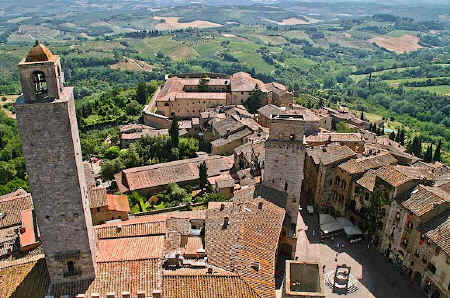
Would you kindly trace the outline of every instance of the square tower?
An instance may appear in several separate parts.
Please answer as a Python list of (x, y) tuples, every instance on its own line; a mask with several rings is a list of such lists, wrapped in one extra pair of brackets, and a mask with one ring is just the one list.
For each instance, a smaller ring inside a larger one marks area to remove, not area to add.
[(305, 123), (302, 115), (294, 114), (296, 115), (275, 115), (271, 120), (269, 137), (265, 144), (265, 164), (263, 180), (263, 185), (278, 190), (287, 194), (287, 199), (284, 207), (291, 220), (291, 224), (297, 224), (298, 211), (300, 202), (300, 196), (303, 178), (303, 172), (305, 153), (303, 142)]
[(18, 125), (20, 132), (32, 196), (42, 243), (46, 257), (46, 261), (52, 284), (93, 279), (95, 275), (95, 242), (89, 205), (88, 190), (84, 174), (79, 136), (72, 87), (63, 87), (63, 75), (61, 71), (59, 57), (51, 53), (49, 49), (37, 42), (19, 65), (23, 95), (17, 99), (16, 108)]

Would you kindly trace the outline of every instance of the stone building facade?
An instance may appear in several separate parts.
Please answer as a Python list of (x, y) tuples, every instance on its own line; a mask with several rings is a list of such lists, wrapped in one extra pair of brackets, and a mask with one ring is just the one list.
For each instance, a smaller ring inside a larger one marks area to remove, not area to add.
[(280, 115), (272, 118), (269, 137), (265, 145), (265, 167), (263, 181), (263, 185), (285, 193), (287, 194), (287, 199), (284, 207), (291, 221), (291, 225), (297, 223), (298, 211), (303, 178), (303, 170), (305, 155), (305, 151), (303, 141), (305, 122), (302, 115)]
[(64, 87), (59, 57), (53, 54), (45, 47), (37, 42), (26, 57), (18, 65), (20, 73), (23, 95), (16, 101), (17, 119), (20, 132), (32, 196), (49, 274), (53, 284), (93, 279), (95, 275), (95, 242), (92, 232), (92, 222), (89, 206), (88, 189), (85, 178), (72, 87)]

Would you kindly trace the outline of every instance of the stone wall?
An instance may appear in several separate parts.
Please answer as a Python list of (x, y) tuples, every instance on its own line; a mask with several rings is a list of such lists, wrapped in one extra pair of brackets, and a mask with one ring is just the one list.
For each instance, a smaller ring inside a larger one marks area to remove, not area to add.
[(128, 213), (125, 211), (112, 211), (107, 209), (109, 208), (105, 207), (101, 207), (97, 208), (91, 208), (92, 220), (94, 225), (98, 225), (103, 224), (107, 221), (116, 219), (127, 220), (128, 218)]
[(296, 224), (297, 220), (303, 177), (303, 172), (305, 153), (303, 144), (304, 124), (301, 119), (295, 119), (285, 118), (287, 119), (274, 118), (271, 123), (269, 139), (265, 142), (265, 166), (263, 184), (268, 187), (287, 193), (288, 196), (285, 208), (287, 213), (291, 217), (291, 222)]
[[(23, 102), (23, 97), (18, 99), (16, 106), (18, 126), (20, 130), (22, 143), (29, 179), (30, 186), (42, 243), (46, 256), (46, 262), (52, 283), (76, 280), (92, 279), (95, 275), (95, 240), (92, 227), (92, 221), (89, 206), (88, 190), (85, 179), (73, 95), (73, 88), (64, 88), (62, 98), (49, 103), (28, 104)], [(73, 262), (77, 275), (67, 274), (69, 261)]]

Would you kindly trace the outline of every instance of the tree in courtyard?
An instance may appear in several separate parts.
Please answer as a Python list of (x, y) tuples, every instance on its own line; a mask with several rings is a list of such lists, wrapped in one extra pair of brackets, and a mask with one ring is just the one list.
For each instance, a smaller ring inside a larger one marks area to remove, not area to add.
[(440, 153), (441, 147), (441, 138), (440, 140), (439, 138), (438, 143), (435, 150), (433, 158), (433, 161), (439, 161), (437, 162), (441, 161), (441, 151)]
[(136, 101), (143, 105), (147, 104), (148, 93), (146, 83), (144, 82), (140, 82), (137, 87), (136, 92)]
[(332, 118), (331, 125), (331, 129), (334, 131), (338, 130), (337, 129), (336, 122), (335, 118)]
[(171, 139), (171, 144), (173, 148), (177, 148), (179, 144), (179, 128), (178, 117), (174, 114), (176, 113), (172, 113), (172, 119), (171, 126), (169, 130), (169, 135)]
[(395, 141), (396, 136), (394, 131), (392, 131), (389, 136), (389, 139)]
[(125, 167), (119, 158), (115, 158), (117, 159), (104, 161), (101, 166), (101, 175), (102, 179), (106, 181), (111, 180), (114, 178), (114, 174), (119, 173), (122, 169), (126, 168)]
[(205, 161), (204, 161), (198, 166), (199, 172), (199, 183), (200, 189), (204, 189), (208, 183), (208, 169)]
[(250, 94), (248, 98), (244, 103), (244, 106), (247, 108), (250, 113), (255, 114), (259, 108), (261, 108), (265, 103), (265, 95), (257, 86)]
[(427, 148), (427, 149), (424, 155), (424, 161), (427, 162), (431, 162), (433, 158), (433, 154), (432, 145), (431, 143)]
[(422, 145), (421, 138), (418, 136), (414, 136), (414, 137), (412, 140), (409, 144), (407, 150), (408, 148), (408, 152), (420, 158), (422, 157)]
[(365, 120), (364, 113), (364, 111), (361, 111), (361, 115), (360, 118), (361, 120)]

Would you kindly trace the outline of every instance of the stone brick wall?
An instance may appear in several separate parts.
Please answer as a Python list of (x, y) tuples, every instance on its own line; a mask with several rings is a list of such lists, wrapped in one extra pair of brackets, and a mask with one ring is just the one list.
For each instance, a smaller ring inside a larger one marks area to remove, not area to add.
[(287, 193), (288, 196), (285, 208), (293, 223), (297, 223), (298, 208), (300, 201), (300, 196), (302, 187), (305, 152), (303, 144), (304, 124), (302, 120), (296, 119), (272, 119), (269, 138), (266, 142), (265, 147), (265, 166), (263, 184), (268, 187)]
[[(92, 221), (89, 206), (88, 190), (85, 179), (73, 95), (73, 88), (63, 88), (62, 98), (49, 103), (42, 103), (32, 104), (24, 103), (23, 98), (19, 98), (16, 105), (17, 117), (27, 169), (29, 176), (29, 181), (42, 242), (46, 257), (46, 261), (52, 284), (65, 281), (90, 279), (95, 276), (95, 240), (92, 227)], [(79, 274), (65, 278), (69, 261), (74, 262), (75, 269)]]
[(99, 209), (97, 212), (97, 208), (91, 208), (91, 212), (93, 224), (94, 225), (104, 224), (105, 222), (110, 220), (117, 219), (127, 220), (128, 218), (128, 213), (123, 211), (112, 211), (107, 209), (109, 208), (105, 207), (99, 207)]

